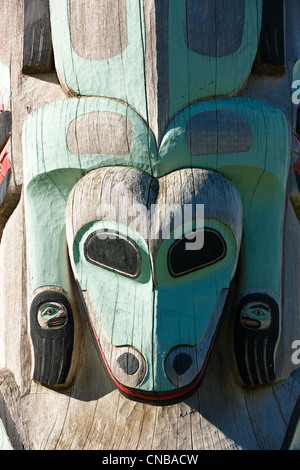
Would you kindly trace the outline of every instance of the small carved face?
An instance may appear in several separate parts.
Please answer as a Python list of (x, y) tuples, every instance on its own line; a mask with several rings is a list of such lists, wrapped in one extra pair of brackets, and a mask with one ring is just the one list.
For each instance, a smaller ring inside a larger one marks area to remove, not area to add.
[[(198, 386), (203, 377), (215, 340), (231, 281), (235, 271), (241, 236), (241, 208), (239, 196), (233, 185), (215, 172), (198, 170), (179, 170), (158, 180), (138, 170), (114, 167), (92, 171), (76, 185), (70, 196), (67, 211), (67, 240), (73, 272), (82, 291), (90, 321), (104, 362), (113, 380), (121, 391), (132, 397), (147, 400), (163, 401), (177, 399)], [(183, 214), (185, 205), (196, 209), (191, 224), (178, 216)], [(101, 216), (99, 210), (99, 189), (101, 193), (100, 204), (106, 208), (106, 215)], [(77, 200), (81, 203), (88, 197), (84, 208), (76, 210)], [(197, 204), (204, 206), (204, 214), (197, 215)], [(133, 208), (139, 209), (139, 213), (134, 213)]]
[(271, 314), (270, 307), (266, 304), (259, 302), (251, 302), (244, 307), (241, 313), (240, 319), (243, 326), (250, 329), (261, 330), (267, 329), (271, 323)]
[(38, 310), (37, 320), (42, 329), (55, 329), (63, 327), (67, 323), (68, 317), (67, 311), (65, 307), (61, 304), (56, 302), (46, 302), (41, 305)]

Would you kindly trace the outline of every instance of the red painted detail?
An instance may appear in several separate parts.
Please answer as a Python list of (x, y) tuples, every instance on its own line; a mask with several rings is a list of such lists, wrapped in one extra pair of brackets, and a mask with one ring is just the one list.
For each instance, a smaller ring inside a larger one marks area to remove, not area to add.
[(103, 352), (92, 322), (89, 313), (88, 314), (93, 333), (101, 354), (103, 360), (105, 364), (107, 370), (111, 378), (118, 388), (128, 395), (137, 398), (145, 400), (157, 401), (157, 402), (174, 400), (188, 393), (197, 387), (197, 386), (203, 377), (209, 359), (217, 336), (218, 330), (218, 326), (217, 328), (204, 363), (202, 368), (200, 372), (196, 378), (186, 387), (167, 392), (144, 392), (140, 390), (134, 389), (130, 389), (126, 387), (119, 383), (113, 375), (108, 364)]
[(1, 93), (0, 94), (0, 112), (3, 112), (5, 109), (3, 99)]
[(299, 157), (294, 166), (294, 170), (300, 175), (300, 157)]
[(9, 139), (7, 139), (5, 144), (1, 150), (0, 157), (0, 185), (3, 180), (7, 172), (11, 167), (11, 164), (8, 158), (7, 144), (8, 140)]

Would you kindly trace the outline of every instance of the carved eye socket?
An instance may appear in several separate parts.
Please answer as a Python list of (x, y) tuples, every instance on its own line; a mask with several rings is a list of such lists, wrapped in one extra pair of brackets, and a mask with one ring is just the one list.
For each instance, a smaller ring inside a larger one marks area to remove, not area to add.
[(189, 273), (211, 265), (218, 262), (226, 256), (226, 244), (220, 233), (211, 229), (205, 228), (204, 231), (204, 243), (202, 249), (188, 250), (186, 248), (186, 244), (192, 243), (189, 234), (176, 241), (170, 248), (168, 254), (168, 267), (170, 274), (174, 277), (179, 277)]
[(85, 242), (84, 249), (85, 258), (91, 263), (102, 267), (108, 270), (116, 272), (130, 278), (136, 278), (139, 276), (141, 269), (141, 254), (138, 245), (131, 239), (115, 231), (103, 230), (99, 230), (92, 233)]
[(264, 314), (265, 313), (260, 310), (257, 310), (253, 313), (257, 316), (263, 316)]

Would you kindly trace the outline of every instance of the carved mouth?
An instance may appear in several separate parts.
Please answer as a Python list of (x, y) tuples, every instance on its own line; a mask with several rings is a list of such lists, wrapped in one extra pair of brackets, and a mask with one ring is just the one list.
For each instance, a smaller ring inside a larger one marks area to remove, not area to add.
[[(168, 365), (168, 379), (177, 388), (165, 391), (159, 390), (147, 391), (137, 388), (146, 373), (147, 365), (142, 354), (131, 346), (113, 347), (107, 339), (97, 316), (93, 314), (93, 321), (90, 313), (95, 311), (90, 298), (87, 292), (85, 292), (85, 299), (86, 311), (92, 331), (105, 367), (111, 379), (121, 393), (130, 399), (155, 405), (176, 403), (180, 401), (185, 397), (192, 395), (201, 384), (207, 368), (216, 340), (222, 321), (222, 314), (227, 295), (226, 289), (221, 292), (220, 297), (210, 321), (203, 339), (196, 345), (187, 347), (183, 346), (176, 346), (166, 355), (164, 366), (166, 371), (166, 362), (170, 359), (174, 369), (177, 374), (177, 381), (170, 372), (170, 362)], [(194, 376), (188, 374), (185, 378), (186, 373), (174, 366), (178, 357), (183, 354), (182, 348), (185, 350), (190, 348), (192, 363), (202, 365)], [(114, 367), (117, 364), (129, 374), (123, 383), (120, 374), (120, 368)], [(115, 355), (115, 360), (108, 362), (107, 358), (111, 358)], [(90, 308), (87, 309), (86, 300), (88, 304)], [(124, 369), (124, 364), (128, 366)], [(135, 360), (132, 362), (130, 358)], [(140, 365), (138, 368), (138, 360)], [(132, 385), (135, 381), (136, 385)], [(132, 367), (136, 364), (135, 368)]]
[(102, 357), (105, 364), (107, 370), (111, 378), (122, 394), (123, 394), (127, 397), (135, 400), (158, 405), (163, 402), (171, 403), (181, 401), (183, 396), (187, 396), (192, 394), (200, 385), (207, 367), (215, 341), (219, 329), (217, 329), (208, 352), (201, 370), (194, 380), (187, 386), (182, 388), (178, 388), (174, 390), (164, 392), (160, 391), (153, 391), (149, 392), (143, 391), (137, 389), (133, 389), (126, 387), (120, 383), (118, 381), (112, 374), (105, 357), (99, 342), (96, 337), (99, 348)]
[(200, 385), (204, 376), (218, 333), (221, 321), (219, 319), (218, 325), (216, 329), (202, 367), (198, 374), (191, 383), (183, 387), (177, 388), (175, 390), (165, 391), (144, 391), (134, 388), (126, 387), (118, 381), (111, 371), (100, 343), (97, 336), (90, 317), (89, 316), (91, 326), (103, 360), (107, 370), (112, 380), (118, 388), (121, 393), (130, 399), (156, 405), (167, 402), (168, 404), (175, 403), (182, 400), (183, 396), (191, 396)]
[(261, 324), (262, 323), (258, 320), (252, 319), (252, 318), (247, 315), (249, 314), (243, 313), (241, 317), (242, 324), (246, 327), (256, 329), (260, 328)]
[(50, 328), (53, 327), (62, 326), (66, 323), (67, 319), (65, 312), (61, 312), (61, 314), (55, 318), (54, 318), (51, 320), (49, 320), (48, 324)]

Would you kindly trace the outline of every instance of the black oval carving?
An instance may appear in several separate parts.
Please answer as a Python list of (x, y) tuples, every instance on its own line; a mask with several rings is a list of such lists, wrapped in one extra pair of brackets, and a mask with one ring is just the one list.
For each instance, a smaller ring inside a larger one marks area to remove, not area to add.
[(139, 362), (138, 360), (133, 354), (129, 353), (124, 353), (119, 357), (117, 361), (119, 365), (122, 369), (127, 375), (133, 375), (138, 371), (139, 367)]
[(211, 265), (214, 264), (224, 258), (226, 254), (226, 244), (220, 233), (211, 229), (206, 228), (204, 231), (204, 244), (202, 248), (198, 250), (186, 250), (186, 244), (191, 243), (190, 239), (184, 237), (176, 241), (170, 248), (168, 254), (168, 267), (170, 274), (174, 277), (179, 277)]
[(99, 230), (92, 233), (85, 242), (84, 250), (85, 256), (88, 261), (101, 267), (118, 273), (131, 278), (136, 278), (139, 276), (141, 269), (141, 255), (138, 245), (133, 240), (118, 232), (106, 230)]

